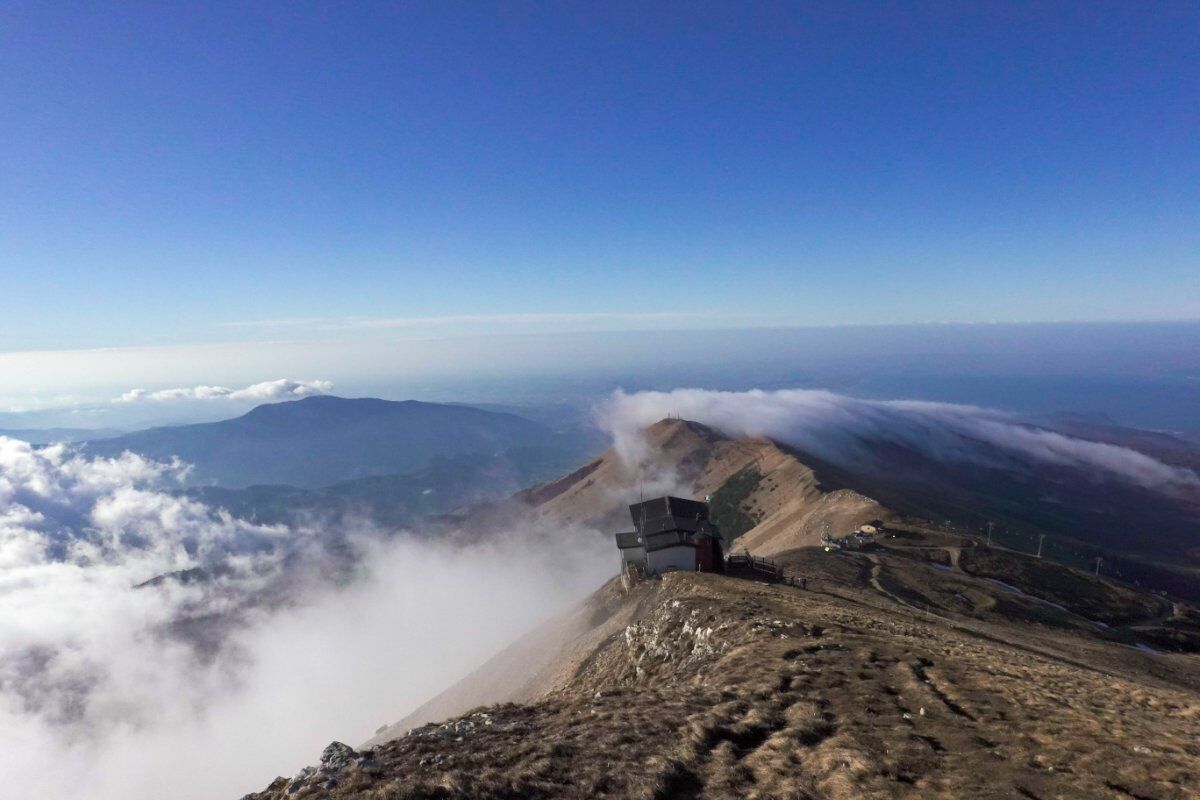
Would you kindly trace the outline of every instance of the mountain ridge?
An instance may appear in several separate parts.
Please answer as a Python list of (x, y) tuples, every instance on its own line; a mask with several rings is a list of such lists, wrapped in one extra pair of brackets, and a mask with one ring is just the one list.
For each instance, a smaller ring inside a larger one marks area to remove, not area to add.
[(426, 467), (434, 455), (452, 456), (465, 455), (497, 456), (513, 449), (561, 449), (562, 443), (551, 429), (512, 414), (480, 410), (467, 406), (360, 398), (316, 396), (292, 401), (260, 405), (241, 416), (222, 421), (158, 427), (84, 444), (88, 454), (111, 457), (128, 450), (160, 461), (177, 457), (194, 466), (188, 480), (192, 484), (242, 488), (257, 484), (277, 484), (312, 490), (350, 479), (409, 472)]
[[(903, 516), (847, 486), (834, 467), (805, 465), (802, 454), (759, 436), (732, 439), (694, 421), (663, 420), (646, 429), (643, 449), (610, 449), (570, 473), (453, 518), (465, 530), (529, 524), (567, 535), (606, 535), (628, 526), (625, 504), (645, 490), (711, 497), (712, 513), (741, 526), (733, 546), (772, 556), (792, 581), (738, 568), (730, 575), (675, 573), (643, 580), (612, 579), (579, 605), (524, 635), (455, 684), (356, 748), (331, 743), (320, 765), (280, 779), (246, 800), (297, 798), (678, 798), (806, 797), (839, 800), (864, 797), (1147, 797), (1182, 800), (1200, 792), (1200, 777), (1188, 770), (1200, 754), (1200, 609), (1025, 553), (990, 546), (966, 530)], [(884, 533), (845, 547), (819, 547), (822, 535), (844, 536), (869, 517)]]
[[(701, 498), (712, 493), (714, 517), (719, 523), (730, 505), (745, 506), (751, 525), (736, 532), (735, 548), (768, 557), (800, 547), (818, 547), (823, 535), (838, 536), (852, 533), (861, 524), (896, 518), (894, 512), (846, 488), (824, 486), (816, 473), (768, 438), (757, 437), (732, 438), (697, 422), (667, 418), (645, 429), (647, 450), (641, 463), (631, 463), (612, 447), (572, 472), (517, 493), (508, 503), (489, 506), (469, 518), (454, 520), (459, 525), (487, 530), (497, 526), (496, 515), (513, 513), (512, 504), (520, 506), (517, 518), (505, 517), (504, 528), (519, 525), (522, 511), (532, 526), (600, 528), (605, 534), (629, 527), (627, 505), (647, 482), (657, 490)], [(373, 737), (371, 743), (385, 742), (388, 736), (426, 722), (448, 717), (484, 702), (527, 700), (538, 696), (537, 650), (544, 652), (585, 633), (596, 612), (593, 605), (591, 610), (570, 614), (529, 634), (520, 657), (497, 663), (489, 662), (448, 690)], [(756, 469), (755, 486), (726, 497), (723, 490), (729, 482), (749, 469)]]
[[(670, 798), (810, 797), (849, 800), (864, 797), (1149, 797), (1184, 800), (1200, 789), (1194, 769), (1200, 725), (1200, 672), (1195, 654), (1168, 654), (1124, 638), (1071, 612), (970, 572), (891, 549), (856, 552), (800, 548), (781, 555), (788, 569), (807, 576), (807, 589), (771, 582), (762, 576), (674, 573), (624, 586), (615, 578), (577, 608), (519, 640), (473, 673), (466, 683), (503, 672), (513, 679), (504, 698), (464, 694), (460, 711), (403, 729), (386, 728), (358, 749), (332, 744), (344, 757), (278, 780), (249, 798), (545, 798), (631, 797)], [(1176, 609), (1169, 613), (1189, 615), (1192, 635), (1200, 645), (1200, 612)], [(964, 540), (951, 536), (931, 548), (957, 550)]]

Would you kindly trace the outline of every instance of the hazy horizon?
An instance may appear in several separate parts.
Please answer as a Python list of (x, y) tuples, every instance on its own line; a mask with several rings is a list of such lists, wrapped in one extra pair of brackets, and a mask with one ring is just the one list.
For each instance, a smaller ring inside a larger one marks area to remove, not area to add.
[(1193, 6), (1169, 3), (1135, 10), (1115, 3), (1061, 10), (1004, 5), (842, 8), (771, 3), (748, 10), (704, 2), (677, 9), (636, 5), (448, 8), (431, 5), (281, 8), (220, 2), (184, 10), (25, 6), (4, 11), (0, 63), (12, 78), (0, 92), (5, 127), (0, 162), (12, 179), (0, 202), (0, 427), (130, 427), (224, 417), (287, 393), (260, 385), (283, 380), (323, 386), (338, 394), (471, 402), (585, 402), (618, 389), (818, 387), (868, 396), (945, 399), (1021, 410), (1109, 412), (1125, 423), (1182, 430), (1200, 416), (1187, 376), (1200, 371), (1200, 295), (1197, 272), (1200, 159)]
[(820, 388), (873, 399), (920, 399), (972, 404), (1030, 414), (1073, 412), (1108, 415), (1123, 425), (1195, 432), (1200, 413), (1200, 322), (808, 327), (804, 328), (549, 334), (404, 341), (288, 342), (0, 354), (0, 428), (124, 428), (228, 418), (263, 402), (297, 398), (313, 393), (450, 402), (585, 406), (617, 390)]

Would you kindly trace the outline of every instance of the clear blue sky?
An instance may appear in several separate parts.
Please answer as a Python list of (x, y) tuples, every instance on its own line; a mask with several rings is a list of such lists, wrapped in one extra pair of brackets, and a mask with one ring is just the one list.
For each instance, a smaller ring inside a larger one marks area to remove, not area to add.
[(0, 11), (0, 350), (466, 332), (958, 320), (1118, 320), (1200, 318), (1200, 6), (1195, 3), (443, 3), (49, 3), (15, 0)]

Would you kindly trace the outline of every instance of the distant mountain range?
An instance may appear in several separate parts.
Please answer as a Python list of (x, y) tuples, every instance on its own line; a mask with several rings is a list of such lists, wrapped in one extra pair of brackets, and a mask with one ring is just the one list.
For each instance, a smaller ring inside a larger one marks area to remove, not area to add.
[(35, 445), (40, 445), (56, 443), (72, 443), (116, 437), (121, 435), (125, 432), (117, 429), (44, 428), (46, 429), (0, 429), (0, 436), (16, 439)]
[(294, 401), (259, 406), (243, 416), (218, 422), (156, 428), (86, 443), (90, 455), (112, 457), (128, 450), (154, 459), (165, 460), (177, 457), (194, 466), (188, 478), (189, 485), (241, 488), (265, 484), (314, 489), (363, 478), (411, 473), (430, 467), (436, 458), (476, 458), (494, 467), (498, 460), (511, 464), (515, 475), (536, 475), (543, 463), (562, 467), (578, 456), (575, 440), (520, 416), (458, 405), (317, 396)]
[[(1021, 458), (979, 441), (964, 439), (957, 445), (971, 457), (952, 461), (933, 458), (914, 448), (881, 439), (863, 439), (858, 449), (870, 457), (850, 466), (830, 464), (806, 452), (799, 456), (823, 476), (828, 485), (850, 487), (903, 514), (952, 523), (983, 533), (991, 522), (996, 543), (1028, 552), (1036, 551), (1043, 533), (1045, 555), (1085, 568), (1096, 557), (1102, 555), (1111, 574), (1199, 599), (1196, 578), (1200, 571), (1200, 491), (1181, 489), (1179, 494), (1168, 494), (1082, 467)], [(1168, 435), (1103, 425), (1074, 425), (1066, 431), (1083, 439), (1124, 447), (1193, 471), (1200, 467), (1200, 448)]]
[(547, 450), (534, 457), (533, 453), (509, 451), (501, 455), (489, 456), (471, 454), (448, 457), (435, 456), (425, 468), (414, 472), (358, 478), (315, 489), (306, 489), (285, 485), (255, 485), (244, 488), (209, 486), (189, 488), (185, 494), (211, 507), (225, 509), (236, 517), (256, 523), (301, 525), (315, 521), (323, 523), (368, 523), (390, 528), (405, 526), (424, 517), (443, 514), (477, 502), (505, 496), (566, 467), (569, 454)]
[[(595, 436), (570, 425), (555, 431), (552, 415), (544, 424), (506, 411), (460, 405), (319, 396), (258, 407), (243, 416), (220, 422), (156, 428), (85, 444), (90, 454), (113, 456), (127, 449), (159, 460), (177, 457), (193, 465), (188, 491), (193, 496), (244, 518), (265, 523), (362, 518), (391, 527), (503, 496), (570, 470), (594, 450)], [(893, 512), (982, 529), (991, 521), (997, 543), (1032, 551), (1044, 533), (1046, 554), (1082, 566), (1101, 555), (1125, 578), (1184, 592), (1200, 562), (1200, 499), (1195, 493), (1172, 496), (1074, 467), (1019, 459), (979, 441), (963, 439), (958, 448), (972, 457), (946, 462), (890, 439), (860, 441), (854, 462), (830, 463), (813, 455), (783, 448), (820, 475), (822, 485), (872, 499)], [(1049, 427), (1086, 439), (1134, 449), (1170, 464), (1194, 470), (1200, 469), (1200, 447), (1173, 435), (1122, 428), (1102, 419), (1069, 417), (1048, 422)], [(768, 483), (762, 460), (723, 474), (747, 496)], [(729, 505), (726, 531), (752, 528), (740, 501)], [(618, 489), (588, 474), (586, 483), (608, 493)], [(833, 519), (822, 517), (804, 530), (827, 527)], [(795, 519), (781, 517), (779, 525), (797, 530)], [(573, 502), (576, 515), (590, 504)]]

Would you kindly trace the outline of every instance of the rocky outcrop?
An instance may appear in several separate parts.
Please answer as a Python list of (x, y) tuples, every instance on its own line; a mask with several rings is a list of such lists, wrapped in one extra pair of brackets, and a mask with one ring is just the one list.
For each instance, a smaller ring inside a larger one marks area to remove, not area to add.
[(319, 766), (307, 766), (292, 778), (279, 777), (262, 793), (246, 795), (242, 800), (254, 800), (261, 797), (313, 797), (335, 790), (344, 783), (348, 772), (358, 772), (365, 765), (369, 765), (374, 761), (371, 752), (361, 753), (341, 742), (333, 741), (322, 751)]

